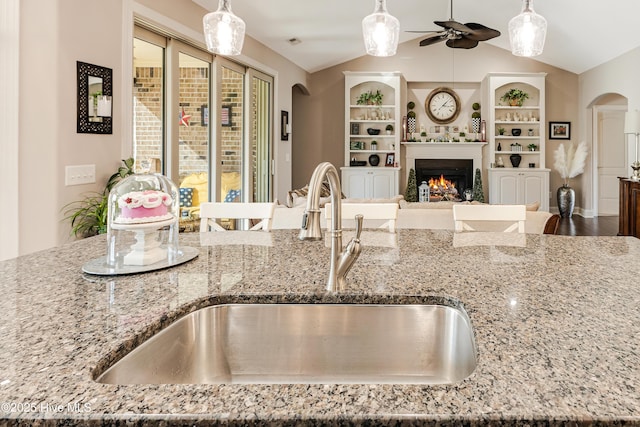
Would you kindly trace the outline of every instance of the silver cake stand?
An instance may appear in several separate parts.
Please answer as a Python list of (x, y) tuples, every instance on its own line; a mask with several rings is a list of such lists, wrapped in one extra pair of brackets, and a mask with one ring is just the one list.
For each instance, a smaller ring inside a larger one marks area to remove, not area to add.
[(142, 265), (125, 265), (109, 266), (107, 263), (107, 256), (94, 259), (84, 264), (82, 268), (83, 272), (90, 274), (107, 276), (133, 274), (153, 271), (167, 268), (182, 264), (197, 257), (200, 249), (187, 246), (181, 246), (178, 251), (178, 254), (170, 259), (168, 257), (152, 264)]

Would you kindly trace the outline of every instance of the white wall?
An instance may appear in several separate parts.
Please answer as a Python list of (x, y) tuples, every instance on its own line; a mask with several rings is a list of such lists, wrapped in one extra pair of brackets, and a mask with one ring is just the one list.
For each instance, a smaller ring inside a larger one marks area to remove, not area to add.
[(19, 190), (17, 186), (19, 169), (19, 146), (18, 142), (19, 128), (19, 86), (20, 16), (20, 5), (19, 0), (5, 0), (0, 3), (0, 50), (2, 54), (0, 64), (0, 116), (0, 180), (0, 199), (3, 205), (0, 211), (0, 260), (10, 259), (17, 256), (19, 252), (18, 240), (19, 208)]
[[(579, 125), (576, 129), (579, 141), (585, 140), (592, 147), (591, 116), (592, 112), (590, 106), (603, 94), (618, 94), (627, 98), (629, 110), (640, 110), (640, 79), (637, 74), (640, 69), (640, 48), (637, 48), (608, 62), (579, 75)], [(580, 183), (585, 190), (578, 196), (577, 205), (582, 206), (587, 213), (592, 213), (594, 205), (593, 184), (594, 174), (593, 165), (588, 162), (585, 172), (580, 178)], [(635, 138), (629, 135), (628, 140), (629, 145), (635, 144)], [(635, 148), (631, 148), (630, 152), (634, 152)], [(628, 175), (631, 175), (631, 167)]]

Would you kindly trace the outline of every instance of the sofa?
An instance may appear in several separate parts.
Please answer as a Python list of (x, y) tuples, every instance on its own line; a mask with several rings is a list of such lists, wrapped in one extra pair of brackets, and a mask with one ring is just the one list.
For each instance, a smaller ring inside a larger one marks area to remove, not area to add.
[[(398, 203), (399, 207), (396, 228), (401, 229), (423, 229), (454, 230), (453, 210), (452, 206), (455, 202), (414, 203), (405, 201), (401, 195), (391, 199), (342, 199), (343, 203)], [(278, 205), (274, 211), (272, 223), (272, 229), (288, 229), (300, 227), (306, 204), (300, 198), (293, 207)], [(527, 205), (525, 232), (531, 234), (555, 233), (557, 227), (547, 227), (549, 222), (558, 220), (550, 212), (538, 211), (539, 203)], [(377, 221), (372, 220), (364, 224), (364, 228), (377, 228), (383, 225), (385, 221)], [(343, 219), (343, 229), (354, 228), (354, 220)], [(326, 224), (324, 208), (321, 208), (321, 223), (324, 228)], [(473, 202), (458, 202), (462, 203), (475, 203)]]

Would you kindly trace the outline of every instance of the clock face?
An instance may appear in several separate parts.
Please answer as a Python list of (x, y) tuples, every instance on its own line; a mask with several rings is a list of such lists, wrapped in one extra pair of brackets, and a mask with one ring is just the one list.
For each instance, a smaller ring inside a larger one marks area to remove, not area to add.
[(432, 91), (425, 101), (425, 109), (430, 119), (436, 123), (441, 124), (450, 123), (456, 119), (460, 111), (460, 104), (458, 96), (453, 90), (446, 88), (439, 88)]

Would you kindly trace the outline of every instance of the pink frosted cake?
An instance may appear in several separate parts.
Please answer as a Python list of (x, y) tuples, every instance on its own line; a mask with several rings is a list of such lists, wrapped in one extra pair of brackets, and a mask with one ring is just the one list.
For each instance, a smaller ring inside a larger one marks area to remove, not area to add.
[(118, 206), (120, 209), (120, 215), (114, 220), (118, 223), (132, 224), (162, 221), (174, 217), (169, 211), (169, 207), (172, 203), (172, 198), (169, 194), (159, 191), (152, 190), (142, 191), (130, 192), (119, 197), (118, 202)]

